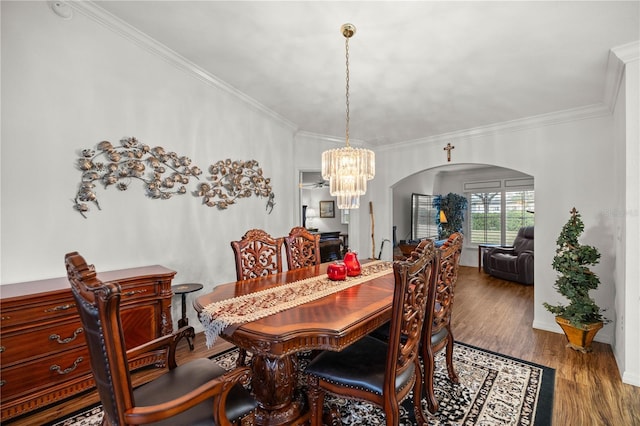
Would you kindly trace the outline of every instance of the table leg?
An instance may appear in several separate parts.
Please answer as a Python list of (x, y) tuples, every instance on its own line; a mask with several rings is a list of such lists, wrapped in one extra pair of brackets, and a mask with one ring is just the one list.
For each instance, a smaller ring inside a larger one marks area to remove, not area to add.
[(285, 425), (295, 425), (306, 424), (308, 417), (308, 412), (304, 395), (297, 391), (298, 361), (296, 354), (279, 357), (255, 354), (252, 360), (252, 391), (258, 403), (258, 407), (256, 411), (256, 424), (264, 426)]
[[(186, 326), (188, 326), (188, 319), (186, 315), (186, 295), (184, 292), (182, 295), (181, 293), (182, 311), (182, 318), (178, 320), (178, 327), (180, 328)], [(194, 348), (193, 342), (191, 338), (187, 336), (186, 338), (189, 345), (191, 352), (192, 350), (193, 352)]]

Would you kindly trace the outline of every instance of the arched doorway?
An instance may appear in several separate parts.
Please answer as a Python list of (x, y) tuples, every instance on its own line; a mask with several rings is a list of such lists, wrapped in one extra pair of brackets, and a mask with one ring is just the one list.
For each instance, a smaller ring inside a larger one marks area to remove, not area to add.
[[(411, 204), (412, 194), (445, 195), (451, 192), (467, 196), (469, 200), (469, 208), (472, 208), (472, 195), (491, 192), (501, 194), (515, 193), (519, 191), (534, 191), (534, 177), (516, 170), (484, 164), (456, 164), (454, 165), (445, 165), (423, 170), (405, 178), (392, 185), (392, 220), (396, 232), (397, 242), (411, 238), (412, 231), (411, 216)], [(477, 235), (470, 225), (468, 214), (465, 214), (464, 232), (465, 236), (465, 243), (461, 260), (461, 265), (468, 266), (478, 266), (478, 245), (481, 241), (482, 235)], [(503, 195), (493, 199), (501, 202), (495, 206), (496, 211), (501, 211), (502, 216), (498, 216), (503, 222), (503, 231), (497, 235), (499, 243), (510, 244), (517, 230), (508, 230), (506, 210), (514, 207), (507, 204)], [(530, 218), (533, 219), (533, 213), (529, 213)], [(533, 212), (533, 208), (524, 208)], [(518, 225), (509, 225), (514, 228)]]

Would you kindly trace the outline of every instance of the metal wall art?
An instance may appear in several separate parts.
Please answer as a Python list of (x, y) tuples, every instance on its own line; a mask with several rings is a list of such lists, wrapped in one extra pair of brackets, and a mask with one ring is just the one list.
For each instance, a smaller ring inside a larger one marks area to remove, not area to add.
[(211, 175), (209, 179), (212, 183), (200, 183), (197, 195), (203, 197), (203, 203), (210, 207), (217, 207), (220, 209), (225, 209), (229, 206), (235, 204), (237, 199), (250, 197), (252, 195), (267, 197), (271, 194), (272, 190), (270, 184), (270, 179), (264, 177), (262, 169), (258, 167), (258, 162), (254, 160), (245, 161), (233, 161), (228, 159), (219, 161), (209, 168)]
[[(100, 182), (105, 188), (115, 185), (121, 191), (126, 190), (134, 179), (142, 181), (145, 187), (147, 196), (154, 199), (169, 199), (175, 194), (181, 195), (187, 193), (187, 186), (193, 178), (199, 180), (198, 176), (202, 174), (201, 169), (193, 164), (188, 157), (178, 155), (174, 152), (168, 152), (162, 147), (151, 148), (147, 145), (141, 143), (134, 137), (120, 139), (120, 146), (114, 146), (108, 141), (99, 142), (96, 149), (83, 149), (76, 165), (82, 172), (81, 184), (74, 200), (74, 207), (84, 218), (89, 210), (89, 203), (93, 203), (101, 211), (95, 189)], [(235, 203), (236, 199), (248, 197), (252, 195), (268, 197), (272, 194), (269, 178), (265, 178), (256, 160), (242, 161), (227, 160), (215, 162), (209, 169), (212, 175), (208, 178), (212, 183), (203, 183), (198, 186), (198, 190), (192, 192), (194, 196), (203, 197), (203, 204), (223, 210)]]

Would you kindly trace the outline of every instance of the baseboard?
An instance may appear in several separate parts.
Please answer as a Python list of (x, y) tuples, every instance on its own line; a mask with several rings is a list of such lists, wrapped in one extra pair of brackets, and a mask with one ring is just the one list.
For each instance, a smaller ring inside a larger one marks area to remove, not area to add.
[(622, 382), (633, 386), (640, 387), (640, 373), (636, 372), (630, 373), (632, 372), (625, 371), (622, 375)]

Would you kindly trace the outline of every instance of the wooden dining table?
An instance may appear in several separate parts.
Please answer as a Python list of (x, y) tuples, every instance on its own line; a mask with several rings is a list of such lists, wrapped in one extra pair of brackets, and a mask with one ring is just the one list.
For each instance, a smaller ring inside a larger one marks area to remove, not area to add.
[[(356, 341), (390, 320), (394, 283), (393, 269), (389, 268), (386, 274), (369, 279), (359, 284), (313, 301), (302, 304), (257, 320), (230, 326), (223, 330), (220, 337), (253, 354), (252, 364), (252, 391), (258, 403), (255, 422), (260, 425), (298, 425), (307, 423), (309, 416), (306, 397), (298, 387), (298, 353), (302, 351), (323, 350), (339, 351)], [(194, 300), (194, 307), (200, 315), (207, 305), (297, 281), (326, 274), (327, 263), (248, 280), (233, 282), (216, 286), (213, 291)]]

